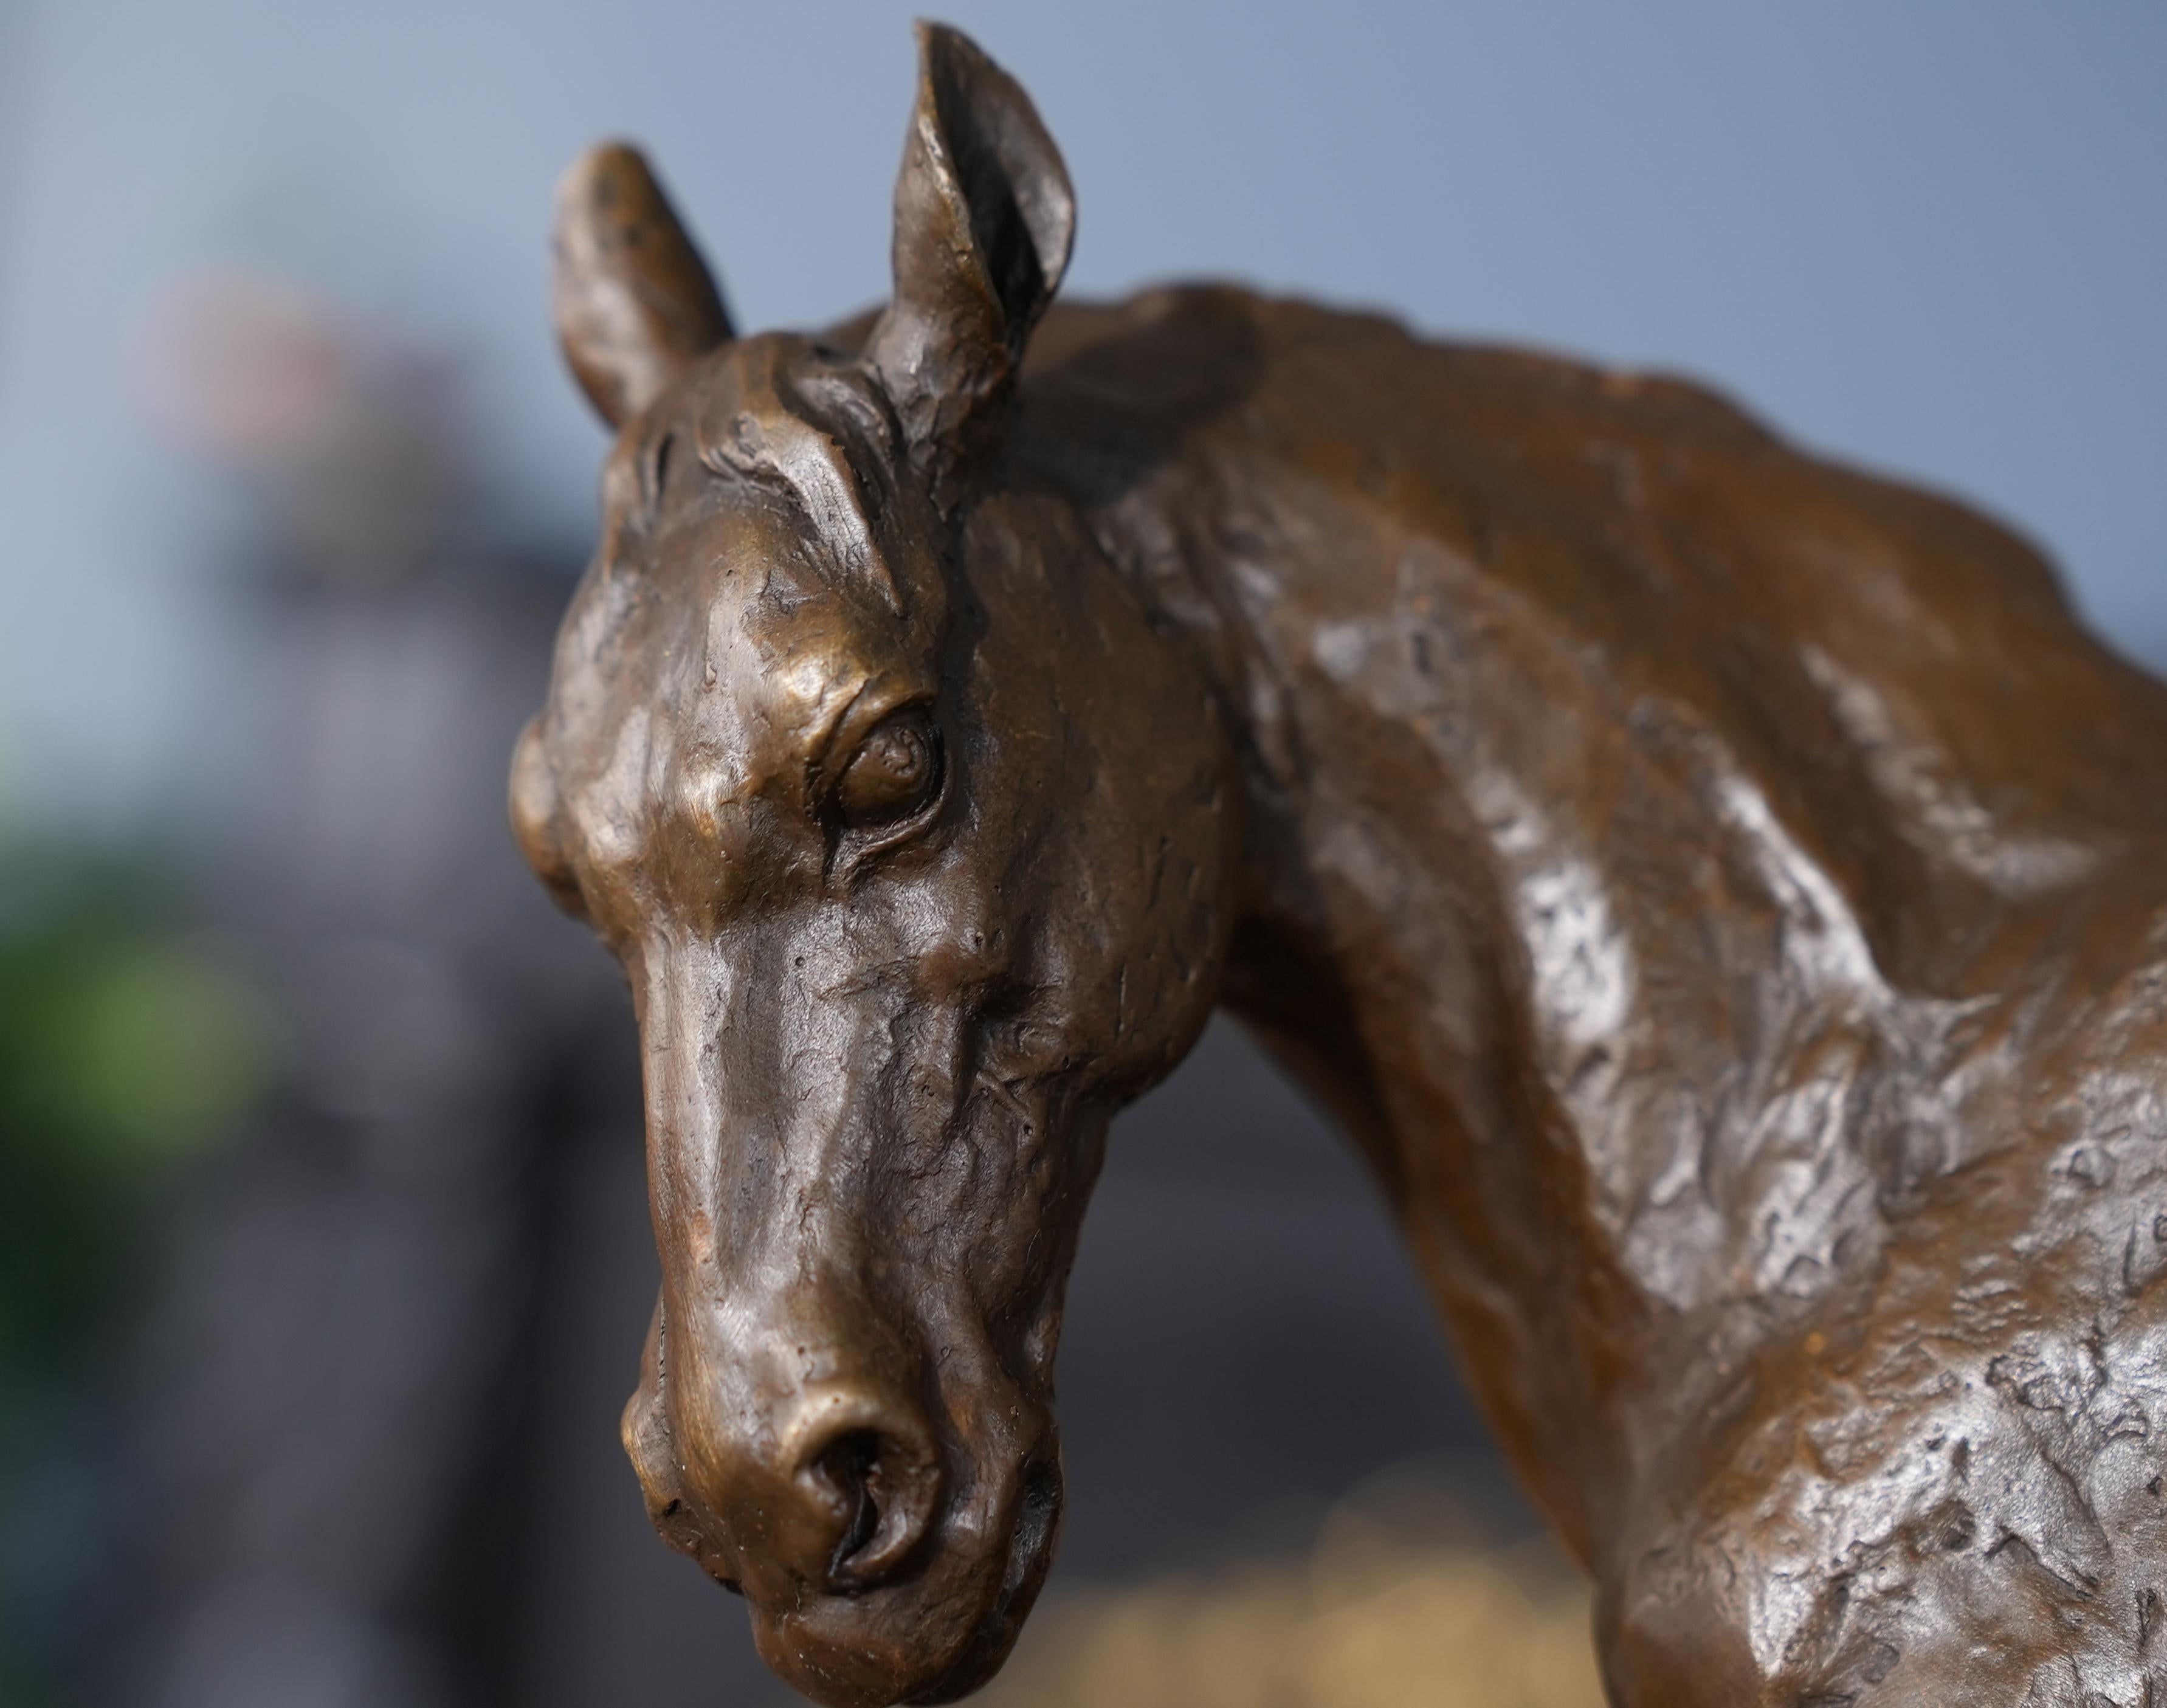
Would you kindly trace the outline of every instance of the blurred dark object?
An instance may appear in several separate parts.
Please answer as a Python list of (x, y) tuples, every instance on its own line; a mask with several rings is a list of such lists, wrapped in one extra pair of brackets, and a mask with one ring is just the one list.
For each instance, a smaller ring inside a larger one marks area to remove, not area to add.
[(192, 1207), (157, 1323), (138, 1440), (151, 1525), (145, 1635), (113, 1681), (123, 1700), (206, 1708), (501, 1700), (506, 1646), (489, 1639), (510, 1573), (522, 1339), (528, 1329), (549, 1155), (628, 1057), (614, 974), (522, 884), (498, 807), (503, 751), (539, 683), (570, 560), (508, 547), (461, 468), (443, 371), (286, 282), (229, 273), (178, 293), (154, 354), (166, 418), (184, 439), (224, 459), (248, 501), (233, 626), (242, 636), (236, 756), (206, 858), (208, 916), (244, 961), (276, 1022), (272, 1083), (243, 1143)]
[(589, 1082), (626, 1061), (612, 975), (515, 887), (490, 781), (538, 666), (558, 583), (517, 560), (468, 562), (378, 582), (299, 579), (257, 584), (253, 628), (269, 681), (249, 696), (269, 713), (214, 907), (277, 1014), (281, 1048), (272, 1096), (191, 1226), (155, 1345), (167, 1368), (144, 1414), (146, 1458), (159, 1494), (162, 1635), (144, 1699), (177, 1705), (484, 1701), (501, 1648), (470, 1640), (490, 1622), (489, 1589), (508, 1528), (518, 1349), (535, 1270), (541, 1186), (551, 1149), (589, 1105)]

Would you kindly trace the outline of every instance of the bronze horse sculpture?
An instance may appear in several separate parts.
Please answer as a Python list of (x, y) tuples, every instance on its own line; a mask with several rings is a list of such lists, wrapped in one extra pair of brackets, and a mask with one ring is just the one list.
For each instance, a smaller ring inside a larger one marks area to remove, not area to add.
[(564, 625), (549, 698), (516, 755), (512, 817), (537, 872), (623, 958), (642, 1034), (652, 1209), (665, 1278), (624, 1436), (656, 1525), (750, 1603), (762, 1652), (798, 1689), (835, 1705), (952, 1700), (999, 1666), (1048, 1567), (1062, 1498), (1051, 1392), (1063, 1285), (1110, 1114), (1168, 1072), (1223, 1003), (1335, 1114), (1381, 1179), (1487, 1414), (1555, 1530), (1593, 1576), (1607, 1689), (1626, 1708), (2167, 1702), (2167, 690), (2087, 638), (2037, 554), (1963, 507), (1802, 454), (1707, 390), (1527, 354), (1420, 342), (1391, 322), (1214, 288), (1050, 309), (1073, 237), (1072, 188), (1028, 97), (961, 34), (930, 26), (896, 199), (893, 300), (826, 335), (734, 336), (715, 288), (637, 154), (597, 150), (560, 190), (555, 312), (572, 368), (611, 426), (602, 543)]

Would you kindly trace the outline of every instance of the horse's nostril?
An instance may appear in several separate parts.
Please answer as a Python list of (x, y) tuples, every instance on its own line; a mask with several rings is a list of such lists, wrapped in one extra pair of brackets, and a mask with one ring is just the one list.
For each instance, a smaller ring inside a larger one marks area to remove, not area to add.
[(862, 1426), (842, 1430), (813, 1455), (809, 1469), (841, 1504), (844, 1524), (826, 1565), (829, 1587), (844, 1592), (870, 1588), (901, 1562), (926, 1531), (937, 1490), (939, 1474), (929, 1447), (916, 1434)]
[(820, 1473), (844, 1496), (850, 1514), (830, 1561), (829, 1576), (839, 1582), (846, 1576), (850, 1562), (871, 1544), (879, 1527), (881, 1514), (872, 1485), (880, 1459), (880, 1437), (873, 1430), (857, 1430), (840, 1436), (823, 1452), (818, 1462)]

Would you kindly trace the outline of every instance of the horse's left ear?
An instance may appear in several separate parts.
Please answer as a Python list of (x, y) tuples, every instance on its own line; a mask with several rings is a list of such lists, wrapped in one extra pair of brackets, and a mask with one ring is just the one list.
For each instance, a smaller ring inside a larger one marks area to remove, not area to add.
[(1060, 154), (1024, 90), (962, 33), (940, 24), (920, 23), (919, 90), (895, 195), (894, 296), (870, 336), (866, 353), (895, 405), (913, 457), (927, 468), (944, 501), (1012, 385), (1030, 333), (1055, 292), (1069, 257), (1074, 231), (1074, 195)]

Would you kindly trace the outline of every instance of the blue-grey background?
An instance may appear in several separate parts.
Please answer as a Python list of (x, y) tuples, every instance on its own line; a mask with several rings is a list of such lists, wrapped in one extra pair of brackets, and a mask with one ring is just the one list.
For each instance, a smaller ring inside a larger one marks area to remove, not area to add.
[[(1721, 0), (1423, 0), (1423, 3), (957, 3), (952, 14), (1030, 86), (1067, 153), (1082, 201), (1073, 291), (1112, 292), (1166, 276), (1209, 273), (1397, 310), (1428, 330), (1523, 339), (1716, 378), (1805, 439), (1979, 496), (2046, 541), (2105, 631), (2136, 651), (2167, 647), (2160, 398), (2167, 382), (2167, 10), (2145, 0), (2057, 5), (1950, 0), (1735, 6)], [(149, 305), (175, 271), (227, 256), (267, 257), (440, 335), (469, 366), (474, 449), (504, 496), (571, 529), (587, 518), (598, 437), (560, 377), (541, 315), (543, 224), (554, 174), (590, 139), (621, 131), (649, 143), (749, 325), (809, 322), (854, 310), (884, 288), (888, 194), (910, 82), (909, 6), (799, 0), (5, 0), (0, 20), (0, 722), (17, 800), (104, 810), (183, 788), (193, 758), (184, 706), (219, 679), (190, 542), (206, 502), (140, 423), (132, 383)]]
[[(626, 1021), (592, 952), (517, 873), (495, 804), (510, 721), (532, 699), (563, 569), (585, 549), (601, 436), (561, 373), (542, 307), (550, 185), (579, 148), (607, 133), (648, 144), (748, 326), (834, 319), (878, 297), (913, 60), (907, 5), (704, 1), (0, 0), (0, 828), (197, 851), (208, 931), (264, 989), (278, 1064), (255, 1125), (174, 1209), (170, 1295), (87, 1382), (19, 1521), (0, 1509), (0, 1628), (12, 1586), (80, 1583), (99, 1610), (18, 1615), (56, 1640), (49, 1676), (161, 1708), (770, 1700), (732, 1605), (649, 1538), (612, 1435), (651, 1295)], [(1503, 337), (1713, 379), (1804, 441), (1974, 497), (2046, 544), (2100, 630), (2141, 659), (2166, 660), (2167, 10), (2159, 5), (1513, 0), (1219, 5), (1087, 4), (957, 3), (949, 14), (1027, 83), (1066, 153), (1082, 204), (1074, 294), (1206, 273), (1397, 312), (1438, 336)], [(1231, 1030), (1216, 1030), (1175, 1080), (1124, 1122), (1084, 1246), (1062, 1371), (1073, 1495), (1060, 1586), (1192, 1564), (1267, 1543), (1371, 1470), (1422, 1453), (1519, 1522), (1386, 1219), (1353, 1165)], [(385, 591), (236, 591), (264, 545), (261, 490), (156, 422), (161, 314), (185, 280), (238, 273), (294, 282), (437, 369), (450, 402), (427, 417), (465, 469), (464, 554), (490, 566)], [(600, 1065), (550, 1077), (568, 1037), (593, 1038)]]

